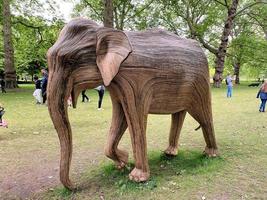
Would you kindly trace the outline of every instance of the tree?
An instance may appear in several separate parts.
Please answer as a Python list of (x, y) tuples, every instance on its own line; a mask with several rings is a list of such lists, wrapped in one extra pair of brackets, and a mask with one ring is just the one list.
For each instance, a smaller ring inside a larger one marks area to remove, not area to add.
[(14, 64), (14, 52), (12, 40), (11, 18), (10, 7), (10, 1), (8, 0), (3, 0), (3, 30), (4, 50), (4, 64), (5, 74), (6, 88), (16, 88), (17, 86), (16, 76), (16, 72)]
[(114, 27), (113, 23), (114, 25), (113, 10), (113, 1), (111, 0), (103, 0), (104, 7), (103, 14), (103, 22), (105, 27), (113, 28)]
[(261, 28), (261, 29), (264, 33), (266, 41), (267, 39), (267, 5), (265, 4), (260, 6), (256, 6), (252, 8), (251, 8), (247, 14), (248, 17), (251, 23)]
[(31, 76), (31, 80), (33, 81), (34, 75), (39, 74), (42, 68), (43, 67), (45, 66), (45, 62), (43, 60), (43, 62), (38, 60), (34, 60), (30, 62), (25, 64), (24, 66), (20, 66), (19, 70), (21, 70), (21, 73), (25, 72), (29, 75)]
[(131, 0), (113, 0), (111, 8), (111, 0), (82, 0), (77, 4), (76, 4), (73, 16), (87, 15), (90, 18), (97, 21), (106, 23), (104, 19), (107, 15), (107, 12), (112, 10), (113, 12), (109, 12), (109, 18), (113, 18), (113, 25), (116, 29), (123, 30), (126, 28), (129, 29), (135, 29), (136, 21), (146, 9), (150, 7), (150, 6), (154, 0), (135, 1)]
[(260, 74), (265, 74), (267, 70), (267, 57), (265, 56), (267, 53), (267, 44), (265, 40), (263, 32), (257, 24), (251, 22), (249, 18), (245, 15), (241, 16), (235, 22), (235, 27), (234, 27), (230, 37), (225, 65), (228, 71), (232, 71), (232, 66), (234, 70), (234, 75), (236, 76), (235, 83), (239, 85), (239, 74), (245, 72), (248, 74), (253, 75), (253, 77), (260, 77)]
[[(4, 34), (0, 34), (0, 70), (3, 74), (2, 73), (2, 77), (4, 73), (4, 48), (3, 35)], [(0, 3), (0, 32), (2, 33), (3, 31), (3, 11), (2, 13), (3, 9), (3, 5), (4, 4)], [(1, 73), (0, 75), (1, 77)]]
[(46, 67), (46, 53), (49, 48), (53, 45), (56, 39), (61, 28), (63, 27), (64, 23), (60, 20), (54, 22), (50, 25), (47, 24), (47, 21), (39, 17), (29, 17), (25, 18), (21, 16), (16, 16), (13, 20), (13, 38), (14, 44), (16, 48), (15, 55), (15, 64), (17, 68), (17, 73), (19, 74), (26, 73), (32, 76), (34, 72), (38, 72), (37, 68), (38, 69), (42, 67)]
[(234, 75), (236, 76), (235, 83), (239, 85), (239, 76), (241, 67), (253, 68), (253, 72), (257, 71), (260, 73), (262, 72), (261, 68), (265, 65), (266, 61), (265, 57), (263, 52), (266, 52), (266, 48), (267, 44), (263, 42), (264, 35), (266, 38), (266, 34), (265, 32), (267, 25), (265, 20), (267, 16), (267, 4), (257, 4), (253, 3), (243, 7), (239, 12), (239, 16), (235, 18), (234, 26), (230, 35), (230, 44), (228, 48), (227, 62), (233, 66), (234, 70)]
[[(47, 49), (51, 47), (54, 43), (58, 34), (59, 30), (63, 27), (64, 23), (56, 13), (56, 15), (52, 14), (54, 9), (54, 0), (47, 0), (45, 6), (38, 0), (12, 0), (9, 5), (11, 9), (15, 14), (11, 16), (11, 20), (10, 20), (12, 32), (11, 37), (12, 35), (12, 43), (15, 48), (13, 51), (14, 56), (13, 60), (13, 64), (16, 74), (26, 73), (31, 75), (36, 67), (33, 63), (41, 63), (44, 68), (46, 65), (46, 55)], [(0, 51), (0, 69), (4, 69), (4, 58), (3, 41), (3, 36), (0, 36), (0, 42), (1, 46)], [(4, 19), (1, 13), (0, 18), (0, 23), (1, 21), (0, 29), (2, 29), (3, 19)], [(52, 13), (49, 15), (40, 14), (40, 13)], [(0, 7), (2, 11), (2, 4), (0, 4)], [(12, 76), (15, 80), (16, 75)], [(46, 8), (48, 4), (50, 8)]]
[[(234, 0), (230, 1), (232, 2), (231, 6), (228, 5), (228, 1), (224, 0), (224, 2), (219, 1), (221, 0), (217, 0), (215, 1), (219, 3), (226, 7), (228, 12), (227, 18), (225, 22), (223, 31), (221, 36), (221, 40), (216, 57), (215, 64), (215, 73), (213, 77), (215, 87), (220, 87), (222, 80), (222, 75), (224, 68), (224, 61), (226, 56), (228, 43), (228, 38), (231, 33), (234, 24), (234, 20), (236, 20), (237, 16), (239, 16), (247, 13), (245, 12), (259, 4), (266, 4), (267, 2), (265, 2), (260, 0), (254, 1), (256, 2), (250, 1), (244, 1), (245, 3), (238, 9), (239, 0)], [(239, 68), (237, 64), (235, 69), (239, 70)]]
[(248, 32), (242, 32), (238, 37), (231, 41), (228, 48), (229, 55), (226, 60), (226, 66), (227, 68), (227, 63), (230, 68), (233, 66), (236, 77), (236, 82), (238, 85), (239, 77), (239, 73), (243, 71), (249, 73), (253, 72), (253, 76), (259, 78), (261, 73), (262, 74), (266, 74), (267, 68), (267, 56), (266, 58), (267, 50), (267, 44), (264, 38), (254, 33), (249, 34)]
[[(238, 0), (233, 0), (229, 1), (225, 0), (205, 0), (201, 1), (195, 0), (169, 0), (171, 1), (157, 0), (163, 5), (158, 12), (160, 17), (164, 22), (163, 26), (167, 26), (172, 31), (177, 34), (181, 34), (193, 39), (197, 39), (207, 50), (215, 56), (215, 73), (213, 77), (215, 87), (220, 87), (222, 79), (222, 75), (224, 70), (224, 61), (227, 54), (228, 40), (234, 26), (234, 20), (241, 16), (246, 14), (249, 9), (253, 8), (258, 5), (267, 3), (259, 0), (254, 2), (250, 0), (246, 1), (242, 1), (238, 8)], [(266, 18), (258, 18), (258, 23), (260, 23), (265, 30)], [(257, 13), (258, 16), (263, 16), (263, 13)], [(238, 65), (236, 65), (237, 72), (238, 74)], [(225, 16), (226, 14), (226, 20), (223, 22)], [(225, 27), (220, 26), (223, 23)]]
[(226, 8), (227, 6), (228, 11), (228, 15), (224, 25), (224, 28), (222, 33), (221, 40), (216, 56), (215, 65), (215, 73), (213, 77), (215, 87), (220, 87), (223, 78), (222, 76), (224, 67), (224, 63), (227, 50), (228, 42), (228, 38), (232, 30), (233, 26), (233, 21), (236, 15), (237, 9), (238, 4), (239, 0), (232, 0), (232, 3), (230, 7), (228, 5), (226, 0), (225, 3)]

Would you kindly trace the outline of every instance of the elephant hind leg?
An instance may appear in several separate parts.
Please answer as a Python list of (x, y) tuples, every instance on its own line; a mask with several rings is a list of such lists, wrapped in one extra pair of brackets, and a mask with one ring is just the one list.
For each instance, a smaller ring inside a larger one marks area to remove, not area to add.
[(126, 119), (121, 105), (119, 103), (114, 100), (112, 100), (113, 108), (113, 113), (111, 125), (108, 137), (108, 142), (105, 149), (105, 155), (114, 161), (116, 166), (118, 169), (122, 169), (127, 164), (128, 160), (128, 154), (126, 151), (120, 150), (117, 148), (120, 141), (127, 127)]
[(171, 156), (176, 156), (178, 152), (178, 142), (182, 126), (185, 118), (186, 112), (187, 111), (180, 111), (180, 112), (172, 114), (171, 127), (169, 137), (169, 146), (164, 152), (166, 155)]
[(212, 112), (210, 103), (209, 102), (211, 101), (207, 101), (204, 107), (203, 105), (197, 106), (192, 106), (192, 108), (188, 111), (193, 118), (197, 121), (198, 121), (202, 129), (204, 138), (206, 143), (206, 147), (204, 151), (205, 154), (210, 157), (215, 157), (218, 155), (218, 151), (215, 137), (214, 130), (212, 115)]

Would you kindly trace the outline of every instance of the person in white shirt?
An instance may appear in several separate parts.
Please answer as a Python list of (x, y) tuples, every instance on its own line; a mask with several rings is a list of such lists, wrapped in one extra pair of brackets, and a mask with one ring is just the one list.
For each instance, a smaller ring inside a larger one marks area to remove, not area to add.
[(103, 95), (104, 97), (105, 87), (102, 85), (99, 86), (94, 89), (98, 91), (99, 98), (98, 103), (98, 110), (99, 110), (103, 109), (101, 107), (102, 105)]

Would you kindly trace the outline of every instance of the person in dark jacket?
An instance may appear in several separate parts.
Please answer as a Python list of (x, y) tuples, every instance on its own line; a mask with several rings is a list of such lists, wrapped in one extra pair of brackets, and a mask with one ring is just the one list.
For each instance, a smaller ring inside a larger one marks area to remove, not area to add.
[(257, 98), (261, 97), (260, 98), (261, 100), (260, 109), (259, 107), (259, 112), (265, 112), (265, 110), (267, 99), (267, 81), (266, 79), (260, 88), (259, 93), (258, 91)]
[(2, 93), (6, 93), (5, 86), (5, 82), (4, 78), (1, 78), (0, 81), (1, 89)]
[(43, 104), (45, 104), (47, 99), (47, 88), (48, 78), (48, 74), (47, 70), (43, 69), (41, 71), (43, 77), (42, 78), (41, 84), (42, 96), (43, 100)]

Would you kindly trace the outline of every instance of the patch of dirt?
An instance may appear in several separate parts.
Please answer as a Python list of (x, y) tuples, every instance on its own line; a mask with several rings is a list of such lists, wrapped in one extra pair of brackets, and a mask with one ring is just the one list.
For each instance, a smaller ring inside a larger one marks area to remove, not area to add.
[[(33, 195), (49, 189), (61, 184), (59, 178), (59, 155), (57, 154), (53, 155), (52, 158), (47, 155), (47, 152), (27, 152), (26, 154), (14, 156), (14, 159), (12, 159), (12, 164), (8, 164), (8, 168), (6, 169), (4, 174), (0, 172), (0, 199), (27, 199), (32, 197)], [(70, 174), (75, 177), (81, 175), (82, 171), (89, 166), (96, 165), (100, 159), (98, 158), (103, 159), (103, 152), (99, 150), (93, 152), (89, 150), (79, 150), (73, 154), (72, 166)], [(19, 158), (22, 163), (15, 163)]]
[(42, 165), (35, 165), (35, 162), (28, 161), (32, 163), (31, 164), (22, 168), (16, 169), (14, 171), (10, 170), (9, 172), (5, 174), (4, 179), (0, 183), (0, 199), (25, 199), (31, 195), (31, 194), (36, 193), (54, 186), (59, 184), (58, 173), (58, 162), (54, 161), (55, 162), (50, 162), (42, 163)]

